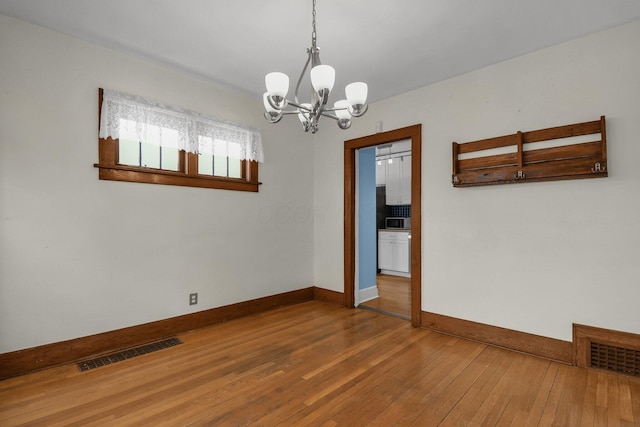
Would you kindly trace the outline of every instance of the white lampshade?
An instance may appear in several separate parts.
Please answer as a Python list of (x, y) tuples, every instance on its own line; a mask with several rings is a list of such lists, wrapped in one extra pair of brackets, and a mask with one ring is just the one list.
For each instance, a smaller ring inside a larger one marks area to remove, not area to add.
[(279, 96), (285, 99), (289, 88), (289, 78), (286, 74), (279, 72), (270, 72), (265, 77), (265, 82), (267, 91), (269, 95), (274, 96)]
[[(301, 123), (303, 124), (308, 121), (308, 119), (310, 112), (305, 110), (298, 109), (298, 117)], [(304, 103), (300, 105), (310, 110), (313, 106), (309, 103)], [(308, 115), (307, 116), (306, 118), (304, 114)]]
[(347, 99), (351, 106), (367, 104), (366, 103), (368, 92), (368, 87), (366, 83), (362, 82), (355, 82), (346, 86), (345, 91)]
[(348, 109), (349, 107), (349, 102), (346, 100), (340, 100), (334, 103), (334, 108), (336, 109), (335, 113), (338, 118), (338, 119), (342, 119), (347, 120), (351, 119), (351, 115)]
[(312, 68), (310, 74), (312, 84), (317, 93), (325, 89), (331, 91), (335, 82), (335, 69), (328, 65), (319, 65)]

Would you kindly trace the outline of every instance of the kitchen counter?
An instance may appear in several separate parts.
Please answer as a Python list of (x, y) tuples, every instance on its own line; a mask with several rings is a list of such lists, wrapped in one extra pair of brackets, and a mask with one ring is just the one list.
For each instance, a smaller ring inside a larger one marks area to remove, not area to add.
[(390, 228), (388, 229), (378, 229), (379, 232), (411, 232), (411, 229), (402, 229), (394, 228)]

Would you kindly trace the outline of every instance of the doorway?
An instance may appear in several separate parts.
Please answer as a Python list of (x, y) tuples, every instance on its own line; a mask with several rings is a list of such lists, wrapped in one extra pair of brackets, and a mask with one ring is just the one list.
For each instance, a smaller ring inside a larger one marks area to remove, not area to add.
[(355, 308), (356, 233), (356, 160), (357, 150), (361, 149), (408, 139), (411, 141), (411, 232), (410, 252), (411, 276), (410, 280), (411, 322), (413, 326), (418, 327), (421, 323), (421, 124), (379, 133), (351, 140), (345, 141), (344, 146), (344, 243), (344, 287), (345, 305), (350, 308)]

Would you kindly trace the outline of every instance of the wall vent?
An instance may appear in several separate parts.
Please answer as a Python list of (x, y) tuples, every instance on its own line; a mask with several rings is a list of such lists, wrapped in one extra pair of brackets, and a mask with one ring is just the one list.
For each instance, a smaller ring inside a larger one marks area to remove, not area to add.
[(98, 367), (107, 365), (132, 358), (138, 356), (182, 344), (182, 341), (176, 337), (173, 337), (168, 339), (121, 351), (101, 356), (91, 359), (83, 361), (78, 363), (77, 366), (80, 371), (87, 371)]
[(640, 334), (601, 328), (573, 323), (573, 340), (574, 364), (579, 367), (601, 369), (636, 377), (640, 377)]
[(640, 376), (640, 351), (593, 342), (591, 342), (591, 356), (590, 363), (592, 367), (601, 368), (629, 375)]

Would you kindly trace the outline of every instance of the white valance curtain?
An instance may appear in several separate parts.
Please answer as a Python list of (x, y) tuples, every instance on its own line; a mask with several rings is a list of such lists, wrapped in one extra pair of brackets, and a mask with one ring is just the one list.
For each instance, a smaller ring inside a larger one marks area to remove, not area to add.
[(160, 146), (169, 146), (194, 153), (218, 154), (214, 147), (220, 143), (233, 148), (225, 150), (224, 156), (264, 163), (262, 143), (259, 131), (246, 126), (224, 122), (198, 113), (155, 102), (142, 97), (105, 89), (103, 95), (99, 138), (111, 137), (115, 139), (122, 137), (148, 142)]

